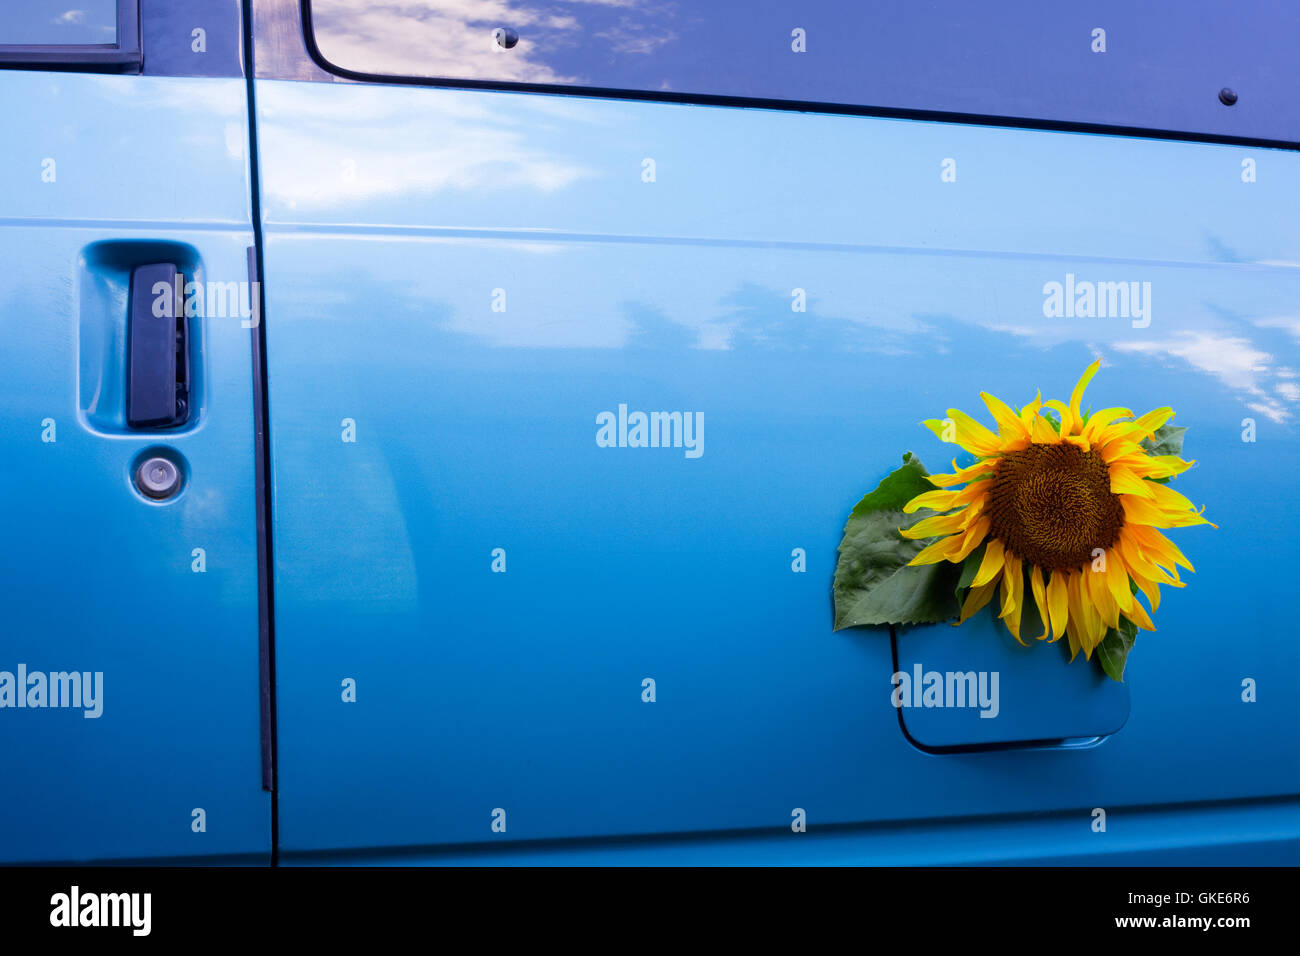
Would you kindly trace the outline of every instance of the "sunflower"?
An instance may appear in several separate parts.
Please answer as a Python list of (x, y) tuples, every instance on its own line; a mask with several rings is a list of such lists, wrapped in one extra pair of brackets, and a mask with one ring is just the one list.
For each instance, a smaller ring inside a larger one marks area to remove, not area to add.
[(1139, 593), (1157, 610), (1161, 585), (1183, 587), (1177, 568), (1195, 571), (1185, 556), (1160, 530), (1209, 523), (1189, 500), (1165, 483), (1195, 464), (1174, 455), (1153, 453), (1152, 437), (1175, 416), (1171, 408), (1159, 408), (1137, 417), (1127, 408), (1108, 408), (1089, 413), (1079, 411), (1084, 391), (1100, 367), (1100, 358), (1086, 368), (1067, 404), (1039, 396), (1018, 412), (987, 392), (980, 395), (997, 424), (997, 433), (957, 409), (948, 409), (948, 419), (924, 422), (942, 440), (954, 442), (978, 458), (973, 465), (928, 478), (938, 488), (913, 497), (902, 509), (909, 514), (923, 508), (941, 512), (900, 531), (907, 539), (939, 538), (915, 555), (910, 565), (972, 562), (973, 576), (960, 611), (959, 625), (1000, 594), (993, 610), (1022, 645), (1021, 625), (1031, 596), (1043, 633), (1029, 636), (1054, 641), (1067, 636), (1073, 659), (1081, 648), (1088, 659), (1110, 629), (1135, 626), (1152, 632), (1155, 628)]

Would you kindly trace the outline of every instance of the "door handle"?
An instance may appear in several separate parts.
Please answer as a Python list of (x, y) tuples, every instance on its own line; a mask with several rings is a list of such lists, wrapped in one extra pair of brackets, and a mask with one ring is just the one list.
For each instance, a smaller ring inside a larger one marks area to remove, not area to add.
[(185, 277), (172, 262), (136, 266), (132, 271), (129, 296), (129, 349), (127, 407), (127, 424), (132, 428), (150, 429), (176, 427), (185, 423), (189, 416), (189, 330), (184, 308)]

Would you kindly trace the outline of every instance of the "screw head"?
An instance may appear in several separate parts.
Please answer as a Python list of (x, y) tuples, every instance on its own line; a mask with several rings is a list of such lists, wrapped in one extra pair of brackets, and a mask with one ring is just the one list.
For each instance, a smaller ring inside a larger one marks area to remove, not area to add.
[(1219, 91), (1218, 98), (1225, 106), (1232, 106), (1237, 102), (1238, 96), (1235, 91), (1226, 87)]
[(164, 457), (151, 457), (138, 466), (135, 477), (135, 482), (140, 491), (146, 496), (156, 500), (161, 500), (172, 496), (179, 490), (181, 483), (180, 471), (173, 462)]

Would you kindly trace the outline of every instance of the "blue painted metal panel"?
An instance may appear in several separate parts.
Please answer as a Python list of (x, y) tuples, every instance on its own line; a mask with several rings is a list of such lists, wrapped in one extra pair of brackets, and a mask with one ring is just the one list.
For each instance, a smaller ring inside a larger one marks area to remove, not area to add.
[[(513, 94), (257, 80), (274, 468), (281, 833), (284, 852), (768, 828), (788, 831), (795, 807), (818, 825), (1060, 811), (1295, 794), (1300, 788), (1296, 643), (1277, 638), (1297, 551), (1285, 482), (1300, 462), (1295, 301), (1300, 300), (1299, 159), (1289, 152), (864, 118)], [(951, 453), (917, 423), (952, 406), (973, 410), (981, 388), (1014, 401), (1067, 392), (1096, 353), (1107, 359), (1089, 400), (1144, 409), (1172, 403), (1198, 465), (1178, 485), (1220, 524), (1176, 535), (1200, 572), (1166, 600), (1128, 665), (1133, 707), (1124, 729), (1099, 747), (931, 756), (906, 741), (891, 703), (889, 635), (832, 631), (828, 588), (847, 511), (911, 448), (936, 469)], [(703, 450), (598, 447), (596, 415), (620, 408), (704, 413)], [(1066, 279), (1150, 282), (1148, 319), (1045, 319), (1043, 285)], [(1259, 681), (1258, 703), (1241, 702), (1243, 678)], [(792, 549), (807, 550), (807, 573), (792, 573)], [(807, 290), (808, 312), (791, 312), (793, 289)], [(656, 680), (657, 701), (642, 702), (642, 679)], [(1256, 420), (1258, 441), (1241, 441), (1246, 417)], [(946, 158), (956, 159), (957, 182), (940, 179)], [(492, 572), (495, 548), (507, 553), (507, 573)], [(506, 832), (491, 830), (495, 809), (507, 811)]]
[[(258, 632), (250, 344), (239, 316), (192, 319), (196, 403), (187, 426), (169, 432), (132, 432), (123, 421), (127, 294), (131, 264), (171, 259), (202, 283), (247, 281), (246, 249), (251, 243), (245, 86), (240, 80), (189, 80), (0, 72), (8, 147), (0, 156), (0, 181), (5, 183), (0, 218), (0, 462), (5, 620), (0, 629), (0, 670), (102, 672), (99, 717), (86, 719), (78, 708), (0, 708), (0, 862), (178, 858), (268, 861), (270, 848), (270, 800), (260, 788)], [(167, 448), (183, 462), (189, 483), (168, 502), (149, 502), (132, 487), (132, 464), (149, 448)], [(206, 832), (193, 830), (195, 808), (206, 812)], [(205, 551), (206, 572), (194, 573), (195, 548)]]
[[(898, 629), (896, 687), (901, 719), (909, 739), (926, 749), (1002, 744), (1087, 745), (1121, 730), (1131, 710), (1129, 684), (1114, 682), (1095, 666), (1065, 666), (1070, 657), (1067, 640), (1051, 646), (1033, 640), (1037, 635), (1022, 635), (1028, 646), (1021, 646), (991, 613), (977, 615), (958, 628), (943, 624)], [(928, 682), (942, 691), (927, 704), (924, 693)], [(1139, 653), (1145, 653), (1148, 645), (1144, 639)], [(936, 706), (945, 699), (950, 706)]]
[(820, 828), (815, 826), (801, 834), (752, 832), (633, 840), (593, 840), (449, 847), (439, 850), (328, 852), (286, 857), (286, 865), (603, 866), (954, 866), (1254, 866), (1293, 866), (1300, 849), (1300, 808), (1293, 800), (1169, 808), (1112, 808), (1105, 833), (1094, 832), (1086, 815), (1066, 813), (917, 821), (907, 825)]

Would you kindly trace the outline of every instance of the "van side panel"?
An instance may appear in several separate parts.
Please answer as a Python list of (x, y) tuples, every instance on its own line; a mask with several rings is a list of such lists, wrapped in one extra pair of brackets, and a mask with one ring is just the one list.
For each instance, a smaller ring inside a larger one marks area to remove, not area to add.
[[(1058, 813), (1088, 836), (1092, 808), (1163, 808), (1294, 796), (1300, 789), (1300, 696), (1289, 692), (1300, 649), (1281, 635), (1298, 548), (1286, 482), (1300, 464), (1297, 438), (1300, 160), (1284, 151), (848, 116), (410, 87), (257, 80), (272, 429), (281, 835), (286, 860), (312, 852), (426, 850), (543, 839), (759, 831), (788, 834), (797, 810), (814, 826), (897, 823)], [(1088, 393), (1093, 407), (1175, 408), (1197, 466), (1177, 484), (1220, 526), (1174, 533), (1198, 570), (1185, 590), (1170, 590), (1128, 664), (1132, 711), (1122, 731), (1094, 747), (929, 755), (907, 741), (890, 700), (892, 664), (888, 631), (831, 631), (830, 580), (847, 512), (910, 450), (941, 471), (953, 453), (918, 423), (957, 407), (978, 414), (981, 389), (1017, 403), (1068, 392), (1098, 354), (1106, 365)], [(1045, 286), (1064, 282), (1121, 283), (1136, 291), (1126, 313), (1049, 317)], [(696, 434), (646, 448), (625, 440), (622, 423), (636, 412), (681, 414)], [(1188, 818), (1190, 853), (1216, 842), (1214, 815)], [(1283, 845), (1295, 839), (1294, 804), (1285, 803)], [(1257, 701), (1242, 702), (1244, 679), (1259, 682)], [(1243, 183), (1244, 159), (1261, 172)]]

